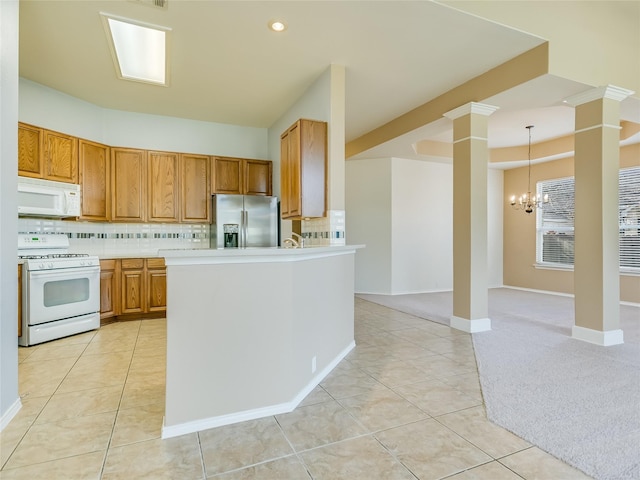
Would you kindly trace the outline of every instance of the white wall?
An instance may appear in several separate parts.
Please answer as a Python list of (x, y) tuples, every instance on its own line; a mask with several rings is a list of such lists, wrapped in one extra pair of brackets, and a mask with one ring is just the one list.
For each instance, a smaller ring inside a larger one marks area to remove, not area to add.
[[(328, 122), (328, 141), (333, 143), (342, 141), (344, 144), (344, 118), (341, 122), (331, 122), (339, 114), (340, 106), (332, 112), (333, 96), (332, 89), (336, 90), (336, 85), (339, 81), (339, 76), (342, 80), (342, 87), (336, 91), (335, 95), (339, 97), (337, 102), (342, 102), (341, 111), (344, 112), (344, 67), (332, 65), (317, 79), (291, 107), (288, 111), (277, 120), (268, 130), (269, 157), (274, 163), (273, 187), (274, 195), (281, 197), (280, 172), (280, 135), (295, 122), (301, 118)], [(281, 238), (289, 237), (291, 233), (291, 221), (283, 220), (281, 224)], [(335, 159), (329, 158), (329, 165), (344, 164), (344, 145), (342, 145), (342, 159)], [(344, 189), (344, 181), (337, 186)], [(329, 184), (329, 192), (334, 185)], [(344, 167), (342, 167), (342, 176), (344, 176)], [(331, 144), (328, 151), (332, 151)], [(334, 134), (332, 130), (338, 130)]]
[(362, 293), (391, 292), (391, 250), (392, 246), (391, 225), (392, 210), (391, 191), (391, 160), (387, 158), (382, 159), (352, 160), (346, 162), (346, 229), (349, 244), (365, 244), (366, 248), (358, 250), (355, 260), (355, 279), (356, 291)]
[(393, 262), (391, 294), (413, 293), (431, 291), (450, 290), (453, 284), (452, 275), (452, 214), (452, 169), (450, 165), (439, 163), (393, 158), (392, 162), (393, 208), (392, 227), (393, 235), (392, 256)]
[[(356, 256), (356, 293), (398, 294), (452, 290), (453, 286), (452, 213), (453, 186), (452, 165), (448, 164), (397, 158), (350, 160), (346, 162), (346, 220), (349, 243), (367, 245)], [(490, 169), (488, 173), (488, 283), (490, 287), (502, 286), (502, 245), (503, 171)]]
[(18, 0), (1, 0), (0, 5), (0, 196), (1, 200), (0, 205), (0, 430), (2, 430), (20, 408), (20, 401), (18, 393), (17, 296), (17, 187), (17, 137), (18, 97)]
[(109, 145), (126, 147), (250, 158), (268, 159), (267, 136), (267, 129), (231, 125), (105, 109), (25, 79), (20, 79), (19, 121), (47, 128)]

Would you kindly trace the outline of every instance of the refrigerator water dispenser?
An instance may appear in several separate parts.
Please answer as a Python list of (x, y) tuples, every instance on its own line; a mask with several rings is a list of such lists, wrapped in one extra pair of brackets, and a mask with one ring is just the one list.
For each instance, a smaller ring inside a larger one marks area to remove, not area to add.
[(223, 224), (224, 242), (224, 248), (238, 248), (238, 238), (239, 224)]

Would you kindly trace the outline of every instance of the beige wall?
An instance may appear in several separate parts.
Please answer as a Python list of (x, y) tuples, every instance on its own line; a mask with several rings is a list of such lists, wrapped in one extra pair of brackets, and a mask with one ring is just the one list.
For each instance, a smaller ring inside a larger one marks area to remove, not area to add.
[[(504, 285), (573, 294), (573, 272), (569, 271), (535, 268), (536, 256), (536, 220), (534, 214), (529, 215), (506, 206), (504, 210)], [(574, 157), (532, 165), (531, 177), (532, 189), (537, 181), (574, 176)], [(526, 191), (527, 181), (527, 167), (504, 171), (504, 193), (505, 203), (511, 195), (519, 195)], [(622, 301), (640, 303), (640, 276), (620, 275), (620, 297)], [(620, 148), (620, 167), (640, 166), (640, 143)]]
[(549, 41), (549, 74), (595, 86), (611, 84), (640, 92), (640, 1), (613, 1), (609, 0), (591, 1), (477, 1), (454, 0), (441, 2), (453, 7), (542, 37)]

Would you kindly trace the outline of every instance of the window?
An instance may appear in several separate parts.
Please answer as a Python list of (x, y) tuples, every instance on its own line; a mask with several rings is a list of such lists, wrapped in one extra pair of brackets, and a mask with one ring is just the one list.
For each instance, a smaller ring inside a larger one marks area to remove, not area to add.
[[(537, 211), (537, 261), (542, 264), (562, 266), (572, 266), (574, 262), (574, 202), (575, 181), (574, 177), (537, 182), (537, 193), (541, 195), (548, 194), (551, 199), (550, 203)], [(620, 254), (620, 269), (627, 270), (640, 271), (640, 166), (619, 170), (619, 232)]]
[(113, 16), (105, 13), (101, 13), (109, 44), (119, 78), (166, 86), (168, 77), (167, 45), (170, 29), (166, 27), (155, 26)]

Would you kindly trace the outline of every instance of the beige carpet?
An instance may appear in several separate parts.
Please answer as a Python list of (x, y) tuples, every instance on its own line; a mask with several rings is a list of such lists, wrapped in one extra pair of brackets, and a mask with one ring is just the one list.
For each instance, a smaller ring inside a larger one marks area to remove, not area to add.
[[(621, 306), (621, 327), (624, 332), (625, 344), (616, 346), (602, 347), (571, 339), (571, 328), (574, 322), (573, 298), (504, 288), (489, 291), (489, 315), (492, 321), (492, 331), (472, 335), (488, 417), (494, 422), (597, 479), (607, 480), (640, 479), (640, 307)], [(360, 298), (447, 325), (452, 312), (452, 292), (390, 296), (358, 294)]]

